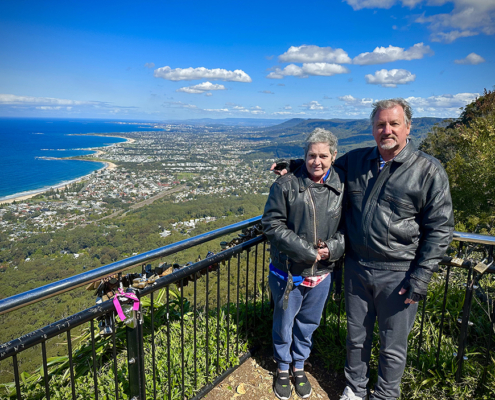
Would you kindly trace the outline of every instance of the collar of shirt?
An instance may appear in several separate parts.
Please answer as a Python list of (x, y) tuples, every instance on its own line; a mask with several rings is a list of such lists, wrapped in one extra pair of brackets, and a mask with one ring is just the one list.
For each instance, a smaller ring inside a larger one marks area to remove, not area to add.
[[(380, 153), (379, 154), (379, 171), (381, 171), (384, 167), (386, 165), (387, 161), (384, 161)], [(394, 161), (395, 157), (388, 161), (389, 162)], [(406, 144), (410, 142), (409, 141), (411, 140), (407, 139)]]

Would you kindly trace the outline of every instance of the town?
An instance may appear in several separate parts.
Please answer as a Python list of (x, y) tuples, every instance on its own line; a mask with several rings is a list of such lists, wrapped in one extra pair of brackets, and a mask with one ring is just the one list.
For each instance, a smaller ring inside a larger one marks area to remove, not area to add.
[[(125, 133), (128, 141), (97, 149), (94, 154), (77, 158), (86, 161), (105, 161), (108, 167), (96, 171), (79, 181), (57, 189), (52, 188), (29, 199), (0, 204), (0, 227), (10, 241), (18, 241), (43, 232), (52, 232), (64, 228), (72, 228), (98, 222), (113, 216), (123, 215), (130, 210), (142, 207), (162, 197), (166, 197), (175, 203), (187, 202), (202, 196), (215, 196), (221, 198), (246, 194), (267, 194), (274, 177), (269, 171), (269, 166), (274, 159), (256, 158), (256, 148), (270, 143), (267, 139), (259, 139), (257, 132), (247, 128), (222, 128), (217, 131), (212, 127), (204, 126), (164, 125), (154, 124), (154, 128), (162, 128), (155, 131)], [(178, 221), (179, 225), (164, 227), (164, 231), (178, 230), (187, 222), (186, 226), (194, 226), (194, 221)]]

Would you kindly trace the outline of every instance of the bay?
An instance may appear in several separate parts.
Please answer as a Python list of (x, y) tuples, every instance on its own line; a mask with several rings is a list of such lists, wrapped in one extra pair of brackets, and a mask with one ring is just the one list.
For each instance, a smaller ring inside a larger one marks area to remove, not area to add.
[(152, 125), (130, 124), (123, 124), (118, 121), (78, 119), (46, 119), (16, 118), (0, 118), (0, 200), (21, 194), (26, 194), (44, 189), (85, 176), (96, 170), (104, 167), (104, 163), (75, 160), (62, 160), (53, 158), (70, 157), (94, 153), (88, 148), (102, 147), (126, 141), (124, 138), (103, 136), (77, 135), (78, 134), (95, 134), (108, 133), (125, 136), (125, 132), (157, 130)]

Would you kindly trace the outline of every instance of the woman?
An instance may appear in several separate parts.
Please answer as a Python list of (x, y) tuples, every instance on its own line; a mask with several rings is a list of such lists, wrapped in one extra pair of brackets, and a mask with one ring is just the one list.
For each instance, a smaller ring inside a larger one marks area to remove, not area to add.
[(304, 372), (304, 362), (309, 356), (312, 345), (312, 334), (318, 326), (330, 287), (331, 279), (330, 273), (335, 263), (344, 253), (344, 238), (342, 233), (338, 231), (343, 200), (344, 182), (341, 171), (331, 167), (337, 153), (337, 138), (329, 131), (317, 127), (308, 137), (305, 143), (305, 164), (293, 172), (280, 177), (272, 185), (262, 219), (263, 229), (271, 244), (271, 256), (269, 282), (275, 304), (274, 309), (272, 333), (275, 359), (278, 365), (274, 386), (274, 392), (279, 399), (286, 400), (292, 395), (289, 377), (289, 367), (292, 363), (292, 373), (295, 379), (295, 390), (299, 397), (308, 398), (313, 390)]

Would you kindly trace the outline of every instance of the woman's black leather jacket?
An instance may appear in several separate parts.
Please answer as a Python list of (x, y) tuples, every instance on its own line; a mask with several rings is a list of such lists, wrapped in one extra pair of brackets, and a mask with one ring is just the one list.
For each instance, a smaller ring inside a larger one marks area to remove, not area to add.
[[(343, 233), (339, 230), (344, 194), (344, 175), (340, 169), (332, 167), (329, 175), (323, 184), (315, 183), (309, 178), (305, 164), (293, 172), (278, 178), (272, 185), (262, 219), (263, 230), (271, 244), (271, 261), (273, 266), (281, 270), (289, 272), (293, 275), (306, 276), (315, 276), (329, 272), (333, 269), (335, 261), (342, 257), (345, 246)], [(319, 239), (325, 242), (329, 250), (330, 256), (329, 260), (316, 261), (317, 252), (316, 248)]]

